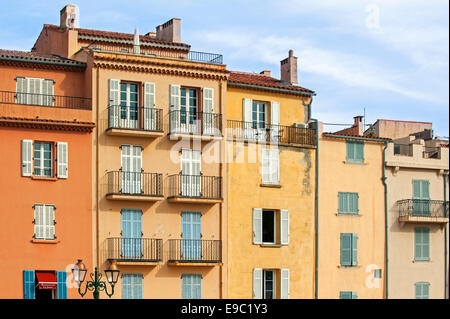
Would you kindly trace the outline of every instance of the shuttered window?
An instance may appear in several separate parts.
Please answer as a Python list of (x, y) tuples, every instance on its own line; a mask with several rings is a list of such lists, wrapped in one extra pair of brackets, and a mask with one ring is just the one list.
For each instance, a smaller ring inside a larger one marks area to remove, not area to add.
[(142, 299), (143, 297), (143, 278), (142, 274), (130, 274), (124, 273), (122, 276), (122, 299)]
[(415, 242), (415, 260), (430, 260), (430, 235), (429, 228), (425, 227), (416, 227), (415, 230), (415, 236), (414, 234)]
[(35, 204), (34, 207), (34, 238), (41, 240), (55, 240), (55, 218), (54, 211), (55, 207), (53, 205)]
[(33, 78), (23, 77), (16, 77), (16, 104), (24, 104), (46, 106), (54, 106), (54, 81), (50, 79)]
[[(21, 168), (22, 176), (53, 177), (54, 177), (54, 151), (55, 143), (51, 142), (45, 142), (29, 140), (21, 140)], [(56, 159), (57, 164), (56, 173), (56, 178), (68, 178), (68, 142), (56, 142), (56, 150), (57, 154)]]
[(431, 212), (430, 207), (430, 202), (429, 181), (427, 180), (412, 180), (413, 188), (413, 216), (430, 216)]
[(346, 160), (349, 162), (363, 162), (364, 160), (364, 142), (354, 141), (347, 141), (346, 144)]
[(182, 274), (182, 299), (201, 299), (201, 287), (202, 279), (200, 274)]
[[(286, 268), (274, 270), (275, 269), (271, 269), (253, 268), (253, 299), (273, 299), (277, 298), (282, 299), (290, 299), (290, 270)], [(278, 297), (278, 291), (280, 294)]]
[(53, 144), (46, 142), (38, 142), (34, 141), (34, 151), (33, 155), (34, 161), (34, 176), (45, 177), (53, 177)]
[(429, 288), (430, 284), (427, 282), (419, 282), (415, 283), (415, 298), (418, 299), (429, 299)]
[(252, 217), (253, 232), (252, 232), (254, 244), (274, 244), (289, 245), (289, 211), (283, 209), (278, 211), (272, 210), (264, 210), (261, 208), (253, 208)]
[(346, 291), (341, 291), (340, 294), (340, 299), (357, 299), (357, 294), (356, 292)]
[(279, 154), (279, 150), (276, 148), (262, 148), (261, 170), (262, 180), (262, 184), (273, 185), (280, 185), (280, 173)]
[(347, 233), (341, 233), (341, 250), (340, 254), (341, 264), (343, 266), (356, 266), (357, 264), (357, 256), (358, 252), (357, 245), (358, 238), (357, 234)]
[(339, 213), (348, 214), (358, 214), (359, 210), (358, 205), (358, 201), (359, 197), (358, 193), (340, 192), (338, 194), (338, 209)]

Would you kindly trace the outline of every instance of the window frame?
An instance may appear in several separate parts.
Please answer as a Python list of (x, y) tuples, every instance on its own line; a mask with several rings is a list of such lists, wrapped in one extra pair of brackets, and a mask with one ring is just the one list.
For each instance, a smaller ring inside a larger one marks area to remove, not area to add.
[[(200, 103), (201, 99), (201, 88), (194, 87), (180, 86), (180, 104), (179, 108), (180, 114), (180, 124), (189, 125), (195, 125), (200, 118), (201, 107)], [(194, 98), (196, 106), (191, 105), (191, 98)], [(190, 91), (195, 92), (195, 97), (191, 97)], [(185, 98), (185, 104), (183, 105), (182, 99)], [(183, 98), (183, 91), (185, 92), (185, 96)]]
[[(56, 240), (56, 219), (55, 212), (56, 208), (55, 205), (51, 204), (38, 204), (38, 203), (33, 205), (33, 218), (34, 230), (33, 239), (37, 240), (52, 241)], [(53, 220), (51, 224), (46, 219), (46, 215), (45, 208), (47, 207), (51, 207), (53, 208), (51, 212), (52, 214)], [(37, 227), (41, 227), (43, 228), (42, 233), (45, 237), (37, 237), (36, 230)], [(53, 238), (46, 238), (45, 235), (48, 231), (48, 228), (53, 228), (52, 232), (53, 234)], [(37, 224), (37, 220), (36, 215), (38, 214), (41, 213), (40, 219), (42, 222), (41, 224)], [(40, 211), (36, 209), (38, 208), (36, 207), (43, 207)]]
[[(277, 233), (278, 225), (281, 223), (276, 219), (280, 219), (280, 213), (275, 210), (267, 209), (263, 209), (262, 212), (262, 230), (261, 228), (262, 236), (261, 234), (262, 242), (260, 242), (264, 245), (273, 245), (280, 244), (277, 239), (282, 235), (278, 231)], [(273, 242), (270, 242), (264, 241), (264, 219), (265, 221), (264, 214), (266, 212), (272, 212), (273, 214)]]
[[(250, 126), (254, 129), (264, 129), (267, 127), (268, 123), (268, 113), (269, 111), (268, 102), (256, 100), (252, 100), (252, 107), (251, 111), (252, 115), (251, 120), (252, 125)], [(262, 111), (258, 108), (263, 105)], [(261, 119), (261, 114), (263, 114), (264, 119)], [(260, 126), (261, 124), (262, 122), (265, 126)], [(256, 112), (254, 109), (256, 106)], [(255, 119), (255, 115), (256, 113), (256, 117)]]
[[(262, 269), (262, 295), (263, 299), (277, 299), (277, 292), (278, 288), (277, 283), (276, 277), (277, 279), (277, 273), (280, 271), (277, 269)], [(267, 291), (266, 290), (266, 274), (268, 273), (272, 273), (272, 298), (267, 298), (266, 295)]]
[[(55, 143), (53, 142), (46, 141), (34, 140), (32, 144), (33, 145), (32, 150), (33, 159), (32, 157), (33, 169), (33, 175), (31, 176), (42, 178), (50, 178), (55, 177), (54, 163), (55, 157)], [(42, 164), (47, 160), (49, 160), (44, 157), (45, 150), (43, 150), (44, 145), (50, 145), (50, 174), (48, 175), (39, 174), (39, 175), (35, 173), (36, 167), (36, 160), (39, 160), (40, 164), (40, 167), (38, 168), (41, 172), (49, 168), (47, 168)], [(36, 143), (39, 143), (41, 147), (40, 148), (39, 152), (40, 158), (36, 159), (35, 155), (36, 149)]]

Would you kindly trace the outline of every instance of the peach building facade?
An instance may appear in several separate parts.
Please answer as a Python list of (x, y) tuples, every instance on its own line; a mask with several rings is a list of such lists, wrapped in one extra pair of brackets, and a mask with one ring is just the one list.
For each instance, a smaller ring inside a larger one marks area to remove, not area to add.
[(86, 64), (53, 56), (27, 52), (0, 50), (0, 137), (2, 177), (0, 181), (2, 204), (0, 219), (0, 238), (5, 243), (0, 249), (1, 256), (0, 267), (4, 276), (0, 290), (0, 298), (25, 299), (53, 299), (79, 298), (78, 293), (72, 288), (71, 268), (77, 257), (85, 260), (86, 265), (92, 268), (91, 175), (91, 132), (94, 126), (91, 120), (91, 105), (90, 92), (79, 85), (85, 78)]

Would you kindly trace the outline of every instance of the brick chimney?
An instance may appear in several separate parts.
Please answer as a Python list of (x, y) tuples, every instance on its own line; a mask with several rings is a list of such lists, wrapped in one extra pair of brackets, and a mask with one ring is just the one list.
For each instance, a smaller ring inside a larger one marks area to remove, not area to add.
[(176, 18), (172, 18), (172, 19), (168, 21), (163, 24), (156, 27), (156, 38), (160, 40), (168, 41), (172, 42), (181, 43), (181, 19)]
[(78, 28), (79, 20), (79, 18), (78, 9), (76, 5), (67, 4), (60, 12), (60, 27), (66, 29), (71, 29)]
[(271, 75), (271, 71), (269, 70), (264, 70), (260, 72), (261, 75), (268, 76), (270, 77)]
[(297, 65), (297, 59), (298, 58), (293, 55), (293, 50), (289, 50), (289, 54), (288, 58), (285, 59), (280, 62), (281, 66), (281, 81), (290, 83), (291, 84), (297, 84), (298, 82)]
[(353, 124), (354, 129), (354, 133), (358, 135), (359, 136), (363, 136), (364, 134), (363, 116), (355, 116), (354, 119), (354, 126)]

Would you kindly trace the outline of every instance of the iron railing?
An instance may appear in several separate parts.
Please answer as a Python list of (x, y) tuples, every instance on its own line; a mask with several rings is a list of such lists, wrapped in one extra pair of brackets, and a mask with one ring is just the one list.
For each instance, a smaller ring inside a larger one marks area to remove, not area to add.
[(156, 262), (162, 261), (162, 239), (140, 238), (128, 238), (121, 237), (117, 238), (107, 238), (107, 260), (126, 261)]
[(202, 240), (180, 239), (169, 239), (169, 262), (179, 262), (202, 263), (220, 263), (222, 260), (222, 244), (221, 240)]
[(68, 108), (75, 109), (92, 110), (92, 102), (90, 98), (78, 97), (67, 96), (53, 95), (39, 94), (29, 93), (22, 93), (7, 91), (0, 91), (0, 104), (17, 104), (24, 105), (43, 106), (59, 108)]
[(227, 120), (227, 138), (239, 141), (250, 141), (264, 143), (293, 144), (313, 146), (316, 144), (316, 136), (315, 129), (280, 125), (272, 125), (268, 123), (264, 123), (263, 128), (258, 122), (259, 126), (254, 122), (247, 122), (236, 120)]
[(223, 56), (220, 54), (193, 51), (189, 51), (188, 56), (188, 60), (196, 62), (202, 62), (216, 64), (223, 64)]
[(216, 176), (190, 175), (177, 174), (168, 176), (168, 198), (190, 198), (211, 199), (222, 200), (222, 177)]
[(410, 199), (404, 199), (397, 202), (400, 217), (406, 217), (410, 216), (417, 217), (433, 217), (437, 218), (441, 217), (449, 217), (449, 202), (438, 200), (432, 200)]
[(222, 126), (222, 115), (215, 113), (195, 112), (191, 112), (179, 110), (174, 110), (169, 112), (169, 132), (172, 134), (191, 134), (198, 135), (217, 136), (221, 136)]
[(156, 173), (135, 172), (115, 171), (111, 171), (107, 173), (107, 195), (136, 195), (158, 197), (163, 197), (162, 186), (162, 174)]
[(108, 129), (114, 128), (135, 130), (156, 131), (161, 132), (163, 131), (162, 114), (162, 110), (160, 109), (145, 107), (134, 107), (117, 105), (108, 107)]

